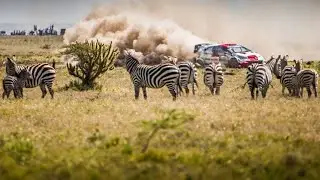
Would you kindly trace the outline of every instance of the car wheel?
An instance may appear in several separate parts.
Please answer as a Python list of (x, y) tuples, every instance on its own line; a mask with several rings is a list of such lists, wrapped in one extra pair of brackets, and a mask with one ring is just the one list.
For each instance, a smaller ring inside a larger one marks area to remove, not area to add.
[(231, 58), (229, 61), (228, 66), (231, 68), (238, 68), (239, 66), (239, 64), (236, 58)]

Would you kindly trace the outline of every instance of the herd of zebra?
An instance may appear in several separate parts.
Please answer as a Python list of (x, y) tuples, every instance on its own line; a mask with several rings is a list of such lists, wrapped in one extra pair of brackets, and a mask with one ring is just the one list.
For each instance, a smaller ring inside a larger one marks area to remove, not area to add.
[(4, 91), (2, 95), (3, 100), (6, 95), (8, 99), (10, 94), (13, 90), (15, 98), (23, 98), (23, 88), (33, 88), (39, 86), (42, 92), (42, 98), (46, 97), (47, 92), (46, 88), (47, 88), (53, 100), (54, 96), (54, 92), (52, 88), (55, 79), (56, 77), (55, 62), (54, 60), (52, 66), (46, 63), (43, 63), (26, 66), (24, 65), (17, 65), (15, 61), (15, 55), (12, 60), (9, 56), (5, 62), (4, 61), (6, 71), (6, 75), (3, 79), (3, 89)]
[[(279, 79), (282, 86), (282, 95), (287, 87), (290, 96), (303, 97), (303, 89), (306, 88), (308, 93), (308, 97), (310, 98), (312, 93), (310, 88), (312, 88), (314, 92), (314, 96), (317, 97), (318, 79), (318, 74), (316, 70), (312, 69), (303, 69), (303, 64), (302, 59), (298, 61), (294, 60), (295, 65), (288, 65), (288, 60), (289, 56), (287, 54), (281, 58), (281, 54), (277, 58), (271, 57), (270, 60), (265, 63), (261, 64), (256, 63), (249, 66), (247, 70), (246, 83), (248, 84), (252, 99), (258, 98), (259, 92), (261, 92), (263, 98), (265, 98), (269, 87), (272, 81), (272, 73)], [(256, 88), (256, 96), (253, 94)]]
[[(188, 84), (191, 84), (193, 94), (195, 94), (194, 85), (198, 86), (197, 79), (197, 70), (194, 64), (189, 61), (183, 61), (177, 62), (177, 58), (165, 56), (167, 63), (151, 66), (140, 64), (138, 60), (131, 54), (129, 50), (124, 51), (127, 72), (129, 72), (133, 85), (134, 85), (135, 99), (139, 98), (140, 87), (143, 91), (144, 98), (147, 99), (147, 95), (146, 88), (160, 88), (166, 85), (174, 100), (180, 95), (184, 88), (188, 96), (189, 93)], [(302, 69), (302, 60), (298, 61), (294, 60), (295, 64), (294, 66), (288, 64), (288, 55), (282, 57), (282, 59), (280, 54), (277, 58), (272, 57), (267, 62), (259, 63), (254, 63), (248, 66), (246, 76), (246, 82), (244, 85), (248, 84), (252, 100), (253, 99), (257, 99), (260, 91), (263, 98), (265, 98), (272, 81), (272, 74), (274, 74), (280, 81), (282, 85), (282, 94), (287, 87), (290, 96), (303, 97), (303, 88), (306, 88), (308, 93), (308, 97), (311, 98), (311, 86), (313, 90), (315, 97), (317, 97), (318, 75), (317, 71), (312, 69)], [(222, 64), (218, 61), (213, 61), (212, 63), (205, 66), (203, 79), (204, 83), (209, 89), (212, 95), (220, 95), (220, 89), (224, 82), (224, 74), (222, 70)]]
[[(186, 95), (190, 94), (188, 85), (191, 84), (193, 96), (195, 93), (195, 86), (198, 87), (197, 76), (197, 70), (194, 64), (189, 61), (178, 61), (176, 57), (164, 56), (168, 63), (164, 63), (152, 66), (141, 64), (132, 54), (129, 50), (124, 50), (125, 60), (125, 67), (130, 75), (134, 88), (135, 99), (139, 99), (140, 88), (142, 88), (144, 99), (147, 99), (147, 93), (146, 88), (158, 88), (167, 87), (174, 100), (182, 93), (184, 88)], [(309, 99), (312, 93), (311, 88), (313, 89), (315, 97), (317, 97), (318, 73), (312, 69), (303, 69), (302, 65), (302, 61), (294, 61), (295, 65), (288, 65), (288, 55), (282, 57), (282, 59), (280, 54), (277, 58), (272, 57), (267, 62), (259, 63), (255, 63), (248, 66), (246, 76), (246, 82), (244, 85), (248, 84), (252, 99), (257, 99), (260, 91), (264, 99), (272, 81), (272, 73), (281, 81), (283, 94), (286, 87), (289, 91), (289, 95), (299, 97), (303, 97), (303, 88), (307, 89)], [(16, 98), (23, 98), (23, 88), (33, 88), (39, 86), (42, 92), (42, 99), (47, 95), (47, 88), (52, 98), (54, 98), (54, 92), (52, 87), (56, 77), (55, 62), (53, 62), (52, 66), (47, 63), (43, 63), (26, 66), (22, 65), (17, 65), (14, 59), (8, 58), (5, 62), (6, 74), (3, 80), (3, 98), (8, 98), (12, 89)], [(212, 95), (219, 95), (222, 86), (224, 82), (224, 75), (221, 63), (218, 61), (213, 61), (212, 63), (205, 66), (204, 71), (203, 81), (210, 91)]]

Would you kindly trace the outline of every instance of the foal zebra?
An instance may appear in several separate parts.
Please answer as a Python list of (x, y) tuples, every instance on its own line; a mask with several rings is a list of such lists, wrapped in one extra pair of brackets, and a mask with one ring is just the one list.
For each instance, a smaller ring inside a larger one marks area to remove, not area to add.
[(8, 58), (5, 64), (6, 66), (6, 71), (7, 75), (13, 76), (17, 76), (21, 71), (25, 69), (26, 70), (31, 74), (32, 78), (27, 80), (25, 84), (25, 88), (33, 88), (39, 86), (42, 92), (42, 97), (43, 99), (46, 95), (47, 93), (46, 86), (48, 89), (52, 99), (54, 98), (54, 92), (52, 88), (56, 75), (55, 65), (55, 61), (51, 67), (49, 64), (45, 63), (38, 64), (25, 66), (23, 65), (17, 65), (12, 59)]
[(247, 73), (246, 80), (248, 84), (252, 99), (254, 99), (255, 98), (254, 93), (255, 88), (256, 90), (256, 99), (258, 98), (259, 92), (260, 91), (262, 95), (263, 98), (265, 98), (269, 87), (272, 81), (272, 73), (270, 68), (271, 67), (264, 64), (259, 64), (256, 63), (249, 65), (247, 69)]
[(146, 88), (161, 88), (166, 85), (175, 102), (178, 92), (178, 86), (181, 91), (180, 81), (179, 83), (180, 76), (180, 72), (179, 68), (174, 65), (168, 63), (166, 64), (162, 64), (151, 66), (140, 64), (138, 60), (131, 55), (129, 51), (124, 50), (125, 59), (125, 63), (126, 69), (130, 75), (132, 82), (134, 86), (135, 95), (135, 99), (139, 98), (140, 87), (143, 91), (144, 99), (147, 99), (147, 93)]
[(3, 91), (2, 98), (4, 99), (6, 95), (8, 99), (12, 89), (14, 92), (14, 97), (17, 98), (23, 98), (23, 88), (25, 87), (25, 83), (28, 79), (32, 78), (30, 73), (26, 70), (24, 68), (18, 75), (18, 77), (8, 75), (4, 77), (3, 82), (3, 87), (4, 93)]
[(216, 94), (217, 95), (221, 94), (220, 93), (220, 87), (223, 85), (224, 79), (221, 63), (219, 62), (217, 63), (212, 63), (208, 65), (205, 67), (204, 78), (204, 84), (209, 88), (212, 95)]
[(169, 56), (165, 56), (165, 58), (168, 62), (173, 64), (177, 66), (180, 70), (181, 71), (180, 82), (181, 87), (185, 89), (187, 96), (189, 93), (188, 83), (189, 84), (191, 84), (192, 92), (194, 96), (195, 94), (195, 89), (194, 85), (196, 85), (198, 89), (197, 74), (197, 70), (195, 66), (192, 62), (188, 61), (177, 61), (177, 58), (176, 58)]

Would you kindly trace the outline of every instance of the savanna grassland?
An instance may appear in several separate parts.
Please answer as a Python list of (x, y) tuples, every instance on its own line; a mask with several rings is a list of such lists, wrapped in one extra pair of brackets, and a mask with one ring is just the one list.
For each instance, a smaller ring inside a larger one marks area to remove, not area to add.
[[(55, 99), (51, 100), (49, 95), (42, 100), (40, 88), (24, 89), (24, 100), (6, 99), (0, 101), (0, 179), (175, 179), (320, 179), (320, 100), (313, 97), (300, 99), (282, 96), (279, 80), (274, 79), (273, 88), (270, 88), (266, 99), (251, 101), (248, 88), (233, 90), (244, 83), (245, 70), (234, 70), (236, 76), (226, 75), (220, 96), (211, 96), (208, 89), (203, 84), (201, 69), (198, 78), (200, 86), (195, 95), (179, 97), (174, 103), (167, 89), (148, 89), (148, 101), (143, 100), (142, 93), (139, 100), (134, 100), (133, 88), (127, 72), (121, 67), (108, 72), (99, 79), (100, 89), (81, 92), (65, 86), (73, 79), (68, 73), (60, 58), (57, 50), (62, 47), (62, 37), (0, 37), (0, 50), (2, 61), (8, 55), (16, 54), (18, 63), (24, 64), (57, 61), (57, 77), (54, 85)], [(0, 75), (3, 76), (5, 70), (2, 65)]]

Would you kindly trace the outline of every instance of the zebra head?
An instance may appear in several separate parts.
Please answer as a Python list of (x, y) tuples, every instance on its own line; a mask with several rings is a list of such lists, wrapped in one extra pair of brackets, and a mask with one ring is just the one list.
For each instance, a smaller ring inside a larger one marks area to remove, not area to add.
[(298, 60), (294, 60), (296, 72), (298, 73), (299, 71), (303, 69), (303, 59), (299, 59), (301, 60), (296, 61)]
[(279, 55), (275, 61), (273, 65), (273, 69), (269, 69), (272, 70), (278, 80), (279, 79), (281, 78), (281, 67), (279, 63), (280, 58), (281, 60), (281, 55)]
[(25, 80), (32, 79), (32, 76), (30, 72), (28, 71), (26, 70), (28, 69), (22, 69), (20, 73), (16, 75), (19, 75), (17, 77), (21, 79), (21, 80)]
[(164, 56), (162, 57), (166, 60), (164, 61), (172, 64), (177, 65), (178, 59), (177, 57), (168, 56)]
[(6, 74), (12, 76), (17, 76), (16, 67), (17, 66), (16, 62), (8, 57), (7, 58), (7, 59), (5, 63), (6, 70)]
[(139, 62), (134, 56), (133, 58), (132, 51), (134, 50), (131, 50), (127, 49), (123, 51), (123, 53), (125, 57), (125, 65), (128, 72), (131, 73), (135, 67), (139, 64)]
[(284, 68), (288, 65), (288, 60), (289, 56), (287, 55), (283, 56), (283, 57), (280, 61), (280, 77), (282, 74), (282, 72)]

